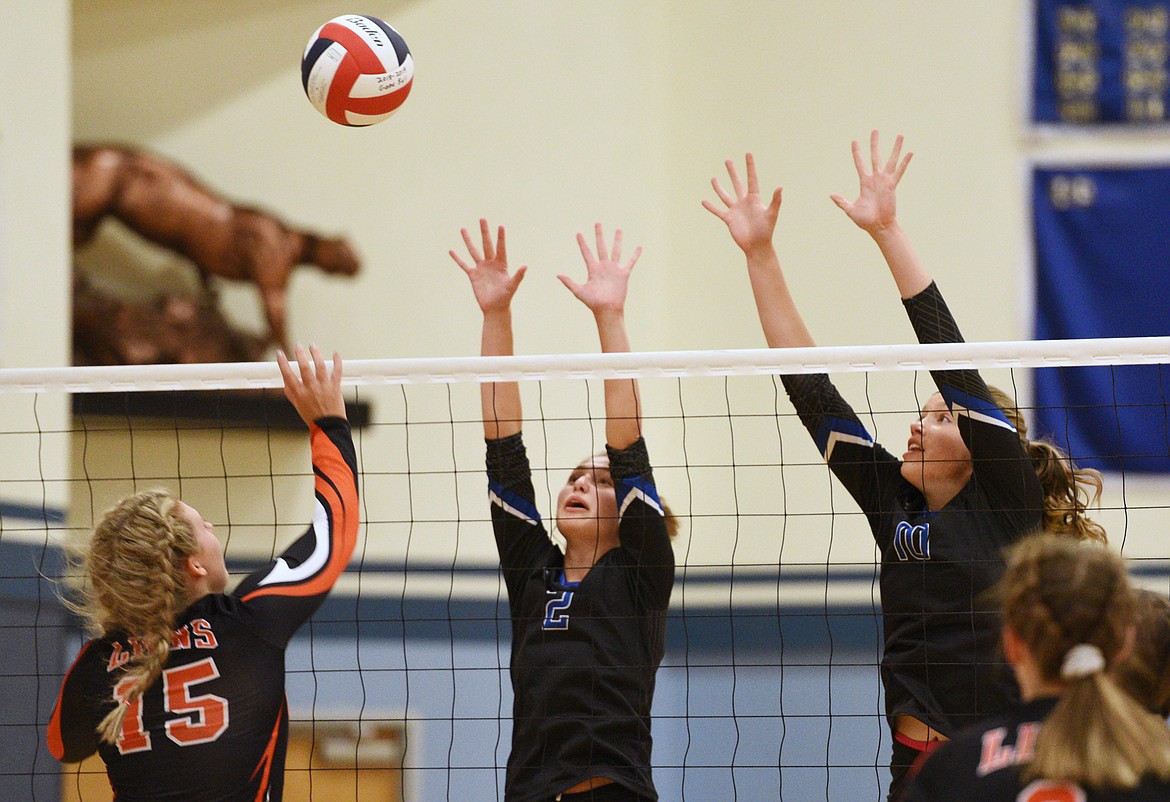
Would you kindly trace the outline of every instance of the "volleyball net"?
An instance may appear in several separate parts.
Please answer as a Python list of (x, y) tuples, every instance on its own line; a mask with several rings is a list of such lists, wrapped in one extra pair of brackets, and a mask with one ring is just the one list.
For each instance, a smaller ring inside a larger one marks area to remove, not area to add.
[[(828, 372), (873, 435), (897, 454), (933, 387), (930, 369), (978, 368), (988, 381), (1015, 396), (1033, 431), (1063, 445), (1077, 462), (1107, 472), (1101, 507), (1093, 512), (1141, 585), (1170, 594), (1170, 548), (1163, 533), (1170, 495), (1169, 338), (421, 360), (350, 360), (344, 369), (358, 458), (363, 525), (355, 557), (325, 605), (291, 642), (287, 662), (291, 728), (285, 799), (500, 800), (511, 735), (510, 626), (487, 503), (478, 382), (519, 380), (538, 506), (548, 521), (569, 470), (604, 444), (603, 378), (640, 379), (645, 433), (659, 491), (682, 521), (667, 641), (653, 707), (655, 781), (663, 800), (875, 799), (884, 795), (890, 746), (879, 677), (882, 638), (876, 550), (865, 517), (828, 470), (780, 386), (781, 374)], [(56, 598), (68, 581), (61, 549), (84, 540), (104, 510), (130, 491), (168, 485), (215, 524), (235, 579), (268, 561), (303, 530), (313, 507), (306, 430), (279, 395), (280, 375), (273, 364), (0, 370), (0, 628), (6, 648), (0, 782), (3, 798), (109, 800), (101, 761), (61, 767), (44, 747), (44, 729), (64, 671), (85, 636)]]

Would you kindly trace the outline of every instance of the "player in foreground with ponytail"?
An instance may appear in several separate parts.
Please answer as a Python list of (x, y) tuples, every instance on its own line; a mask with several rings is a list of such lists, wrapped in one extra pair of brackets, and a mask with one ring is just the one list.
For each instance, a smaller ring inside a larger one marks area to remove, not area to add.
[(1170, 733), (1164, 721), (1119, 687), (1110, 671), (1133, 645), (1134, 596), (1121, 560), (1106, 550), (1046, 534), (1028, 538), (1012, 550), (1000, 588), (1003, 611), (1003, 647), (1020, 686), (1023, 704), (955, 738), (931, 755), (906, 791), (905, 802), (1141, 802), (1170, 799)]
[(355, 453), (340, 387), (342, 362), (335, 354), (331, 371), (315, 346), (309, 353), (298, 347), (296, 366), (278, 354), (286, 395), (310, 429), (316, 503), (311, 527), (271, 564), (245, 578), (232, 593), (224, 593), (228, 579), (222, 548), (209, 521), (166, 489), (150, 490), (126, 497), (103, 516), (89, 543), (84, 566), (84, 611), (100, 635), (84, 645), (66, 676), (47, 731), (50, 753), (63, 762), (77, 762), (99, 751), (118, 801), (159, 800), (278, 802), (282, 795), (288, 719), (285, 691), (285, 649), (293, 633), (316, 611), (346, 566), (355, 546), (359, 522)]
[[(521, 396), (516, 382), (481, 384), (491, 515), (512, 617), (511, 677), (514, 694), (512, 745), (507, 767), (505, 799), (509, 802), (644, 802), (657, 799), (651, 768), (651, 709), (657, 669), (664, 655), (667, 610), (674, 579), (675, 562), (670, 540), (678, 524), (658, 496), (641, 427), (641, 404), (635, 379), (605, 380), (606, 452), (585, 459), (571, 472), (557, 499), (556, 525), (566, 542), (564, 554), (550, 540), (536, 507), (530, 468), (522, 438)], [(482, 253), (465, 228), (462, 234), (472, 262), (450, 252), (470, 280), (483, 316), (481, 351), (486, 357), (513, 354), (510, 304), (526, 268), (509, 273), (503, 227), (494, 245), (487, 223), (481, 219)], [(616, 231), (611, 252), (597, 224), (595, 255), (579, 233), (578, 243), (589, 273), (583, 285), (561, 275), (561, 282), (594, 313), (603, 352), (630, 351), (623, 317), (629, 276), (641, 250), (621, 264), (621, 231)]]
[[(897, 799), (906, 773), (922, 753), (986, 716), (1006, 710), (1015, 701), (1015, 688), (998, 652), (998, 618), (980, 600), (1002, 574), (1002, 549), (1042, 526), (1075, 539), (1105, 540), (1104, 530), (1086, 516), (1087, 505), (1101, 492), (1101, 478), (1095, 471), (1079, 469), (1051, 443), (1029, 440), (1023, 420), (1008, 395), (988, 386), (976, 370), (931, 371), (937, 389), (910, 427), (908, 443), (900, 459), (877, 442), (825, 374), (782, 376), (790, 400), (828, 465), (865, 514), (881, 554), (880, 579), (884, 642), (881, 670), (887, 718), (893, 737), (889, 799)], [(939, 289), (911, 245), (896, 216), (896, 188), (911, 158), (901, 156), (902, 140), (899, 136), (888, 159), (881, 160), (876, 130), (871, 135), (868, 165), (856, 140), (851, 146), (861, 188), (855, 202), (833, 195), (836, 205), (879, 246), (920, 343), (963, 342), (960, 331)], [(777, 188), (768, 203), (761, 197), (754, 159), (748, 153), (746, 187), (731, 162), (726, 162), (734, 193), (712, 182), (721, 203), (704, 200), (703, 206), (722, 220), (746, 257), (749, 276), (765, 337), (770, 347), (810, 347), (815, 345), (790, 293), (772, 240), (782, 198)]]

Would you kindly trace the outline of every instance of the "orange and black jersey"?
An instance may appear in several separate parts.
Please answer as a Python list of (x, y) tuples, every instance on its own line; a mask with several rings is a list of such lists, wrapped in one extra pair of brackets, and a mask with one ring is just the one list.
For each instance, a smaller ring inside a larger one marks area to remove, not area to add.
[(982, 724), (940, 747), (928, 757), (902, 797), (904, 802), (1162, 802), (1170, 798), (1170, 783), (1149, 776), (1135, 789), (1099, 788), (1082, 788), (1073, 783), (1044, 780), (1023, 781), (1020, 768), (1031, 761), (1037, 737), (1043, 723), (1059, 700), (1051, 697), (1037, 699), (1012, 709), (1005, 714)]
[(487, 467), (492, 520), (510, 607), (512, 634), (510, 670), (514, 695), (512, 744), (506, 773), (505, 800), (515, 802), (543, 800), (590, 777), (606, 777), (647, 798), (656, 799), (651, 770), (651, 709), (657, 669), (665, 652), (666, 619), (676, 565), (645, 444), (641, 439), (622, 451), (607, 447), (619, 514), (619, 546), (602, 555), (579, 584), (565, 581), (563, 554), (550, 540), (537, 512), (529, 465), (520, 434), (487, 442)]
[[(937, 388), (953, 414), (972, 459), (973, 474), (961, 491), (939, 510), (928, 510), (922, 493), (901, 475), (901, 461), (875, 441), (826, 375), (783, 376), (790, 399), (829, 466), (865, 514), (881, 554), (880, 579), (884, 633), (882, 676), (888, 717), (907, 713), (949, 737), (986, 716), (1005, 710), (1015, 702), (1015, 683), (998, 650), (1000, 623), (986, 594), (1003, 573), (1003, 549), (1038, 527), (1043, 519), (1044, 497), (1037, 475), (1013, 425), (995, 404), (984, 381), (975, 370), (932, 371)], [(962, 342), (961, 334), (935, 284), (903, 303), (920, 343)]]
[(177, 617), (171, 652), (160, 680), (130, 706), (116, 746), (99, 742), (95, 728), (120, 696), (123, 666), (135, 647), (135, 640), (113, 632), (85, 644), (66, 676), (48, 728), (47, 742), (54, 757), (65, 762), (79, 761), (99, 750), (117, 800), (270, 801), (281, 799), (288, 721), (285, 687), (285, 649), (294, 632), (317, 610), (345, 568), (354, 549), (359, 525), (355, 452), (347, 422), (341, 418), (321, 418), (310, 429), (316, 501), (312, 523), (306, 532), (268, 566), (246, 577), (232, 593), (205, 595)]

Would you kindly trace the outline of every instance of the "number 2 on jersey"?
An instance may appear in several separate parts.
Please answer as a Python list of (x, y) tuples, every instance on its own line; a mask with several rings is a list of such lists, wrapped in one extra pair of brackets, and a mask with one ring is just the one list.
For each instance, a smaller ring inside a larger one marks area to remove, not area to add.
[(569, 626), (569, 616), (568, 612), (572, 603), (574, 592), (570, 590), (564, 590), (554, 598), (548, 601), (546, 605), (545, 617), (542, 626), (543, 630), (567, 630)]
[[(187, 746), (215, 741), (227, 728), (229, 720), (228, 701), (222, 697), (212, 694), (192, 696), (191, 687), (220, 676), (213, 658), (209, 657), (197, 662), (168, 669), (163, 672), (163, 698), (166, 711), (180, 716), (165, 722), (167, 737), (179, 746)], [(142, 695), (129, 703), (116, 746), (122, 755), (152, 749), (150, 732), (145, 731), (143, 724)], [(114, 697), (123, 703), (132, 683), (132, 679), (124, 679), (114, 687)]]

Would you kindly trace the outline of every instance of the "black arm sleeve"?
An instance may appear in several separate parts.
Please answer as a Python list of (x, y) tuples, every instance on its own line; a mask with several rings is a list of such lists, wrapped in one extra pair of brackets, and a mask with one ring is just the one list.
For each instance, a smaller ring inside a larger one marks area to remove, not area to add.
[(615, 449), (607, 445), (611, 476), (614, 482), (619, 515), (619, 538), (623, 552), (638, 569), (645, 602), (651, 610), (663, 610), (667, 608), (674, 580), (675, 564), (674, 555), (665, 521), (665, 512), (655, 486), (645, 441), (641, 437), (625, 449)]
[(809, 432), (822, 456), (867, 517), (876, 538), (879, 531), (877, 520), (888, 483), (898, 479), (900, 466), (899, 460), (876, 443), (852, 408), (825, 374), (807, 375), (786, 375), (782, 377), (785, 388), (803, 424)]
[[(932, 282), (927, 288), (917, 295), (902, 301), (919, 343), (926, 344), (949, 343), (963, 343), (964, 339), (936, 283)], [(945, 388), (955, 393), (980, 399), (991, 404), (991, 396), (985, 383), (977, 370), (934, 370), (931, 374), (939, 390), (946, 396)]]
[[(1035, 470), (1015, 427), (993, 400), (990, 390), (976, 370), (937, 370), (930, 373), (944, 400), (956, 417), (960, 432), (971, 454), (976, 479), (1001, 511), (1020, 519), (1020, 525), (1027, 528), (1038, 524), (1043, 512), (1044, 494)], [(933, 282), (924, 291), (903, 302), (920, 343), (964, 342), (962, 335), (937, 285)]]
[(486, 460), (493, 529), (505, 582), (510, 599), (516, 599), (525, 577), (554, 546), (549, 539), (535, 504), (535, 494), (531, 478), (531, 471), (520, 432), (507, 437), (486, 441)]

